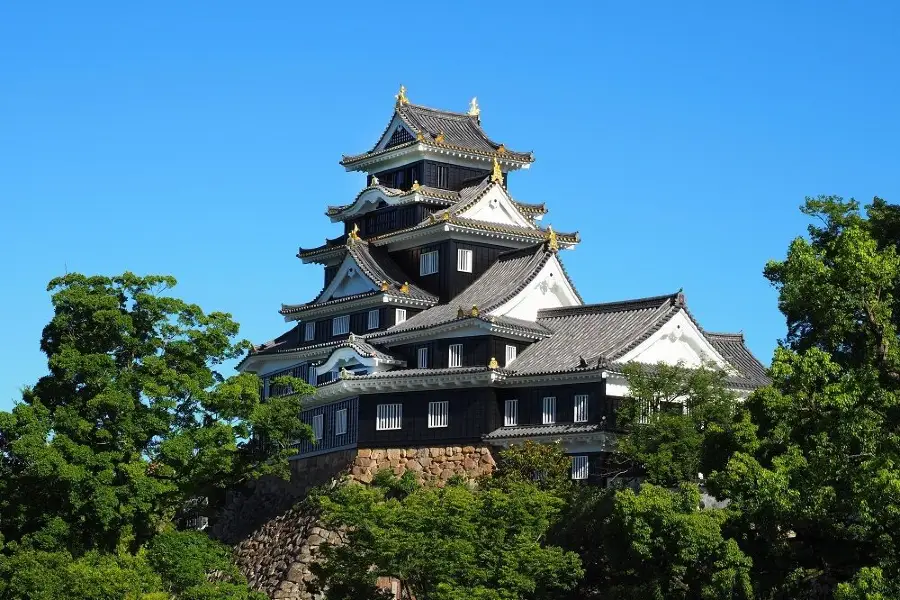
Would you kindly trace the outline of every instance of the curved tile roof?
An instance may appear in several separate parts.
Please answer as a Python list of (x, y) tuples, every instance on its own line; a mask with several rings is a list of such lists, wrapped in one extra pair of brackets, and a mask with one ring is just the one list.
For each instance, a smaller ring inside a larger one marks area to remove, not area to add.
[(762, 385), (768, 385), (772, 382), (768, 375), (766, 367), (753, 355), (747, 347), (742, 333), (728, 333), (704, 332), (704, 334), (717, 351), (745, 377), (755, 383)]

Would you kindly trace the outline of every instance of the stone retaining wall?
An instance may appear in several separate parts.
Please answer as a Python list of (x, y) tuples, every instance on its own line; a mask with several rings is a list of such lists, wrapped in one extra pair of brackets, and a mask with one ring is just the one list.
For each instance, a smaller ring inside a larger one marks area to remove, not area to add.
[(429, 447), (406, 449), (359, 449), (351, 468), (351, 474), (354, 479), (364, 483), (369, 483), (377, 472), (388, 468), (396, 475), (402, 475), (407, 471), (416, 472), (419, 479), (444, 482), (456, 475), (470, 479), (492, 473), (495, 463), (489, 448), (466, 446), (464, 447)]

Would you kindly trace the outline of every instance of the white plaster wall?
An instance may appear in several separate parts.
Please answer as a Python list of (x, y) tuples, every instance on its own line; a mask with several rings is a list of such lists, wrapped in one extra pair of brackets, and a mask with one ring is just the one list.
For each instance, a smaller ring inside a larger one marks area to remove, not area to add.
[(506, 316), (536, 322), (538, 310), (580, 305), (581, 302), (564, 273), (557, 257), (553, 256), (547, 262), (535, 278), (517, 295), (490, 313), (496, 316)]

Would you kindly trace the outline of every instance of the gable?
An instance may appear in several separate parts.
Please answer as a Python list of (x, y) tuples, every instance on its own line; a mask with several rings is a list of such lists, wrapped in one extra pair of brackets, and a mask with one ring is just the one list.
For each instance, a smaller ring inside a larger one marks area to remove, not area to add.
[(462, 212), (458, 216), (475, 220), (536, 229), (535, 225), (520, 213), (503, 187), (499, 185), (494, 185), (472, 206)]
[(547, 261), (539, 272), (526, 287), (509, 300), (490, 312), (494, 316), (503, 316), (531, 321), (536, 321), (538, 310), (581, 305), (582, 303), (561, 265), (557, 256), (553, 255)]
[(620, 358), (619, 362), (629, 362), (633, 361), (645, 364), (656, 364), (661, 362), (670, 365), (682, 363), (687, 367), (696, 368), (711, 362), (718, 367), (733, 373), (733, 368), (711, 344), (683, 309), (682, 309), (646, 340)]
[(379, 141), (374, 148), (373, 152), (381, 150), (414, 140), (416, 136), (396, 113)]
[(349, 253), (341, 264), (335, 276), (314, 302), (324, 302), (330, 300), (364, 293), (380, 289), (380, 285), (370, 280), (364, 273)]

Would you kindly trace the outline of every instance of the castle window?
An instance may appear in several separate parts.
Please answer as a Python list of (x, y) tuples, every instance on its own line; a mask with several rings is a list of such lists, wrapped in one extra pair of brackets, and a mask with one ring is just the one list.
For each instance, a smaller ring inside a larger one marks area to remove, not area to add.
[(451, 344), (449, 347), (449, 357), (448, 366), (453, 368), (462, 366), (463, 344)]
[(518, 399), (507, 399), (505, 403), (504, 426), (516, 426), (518, 423)]
[(308, 378), (307, 380), (309, 384), (314, 386), (317, 385), (317, 369), (315, 365), (310, 364), (308, 370)]
[(556, 397), (543, 397), (543, 403), (542, 424), (554, 424), (556, 421)]
[(442, 428), (448, 426), (448, 401), (440, 401), (436, 402), (429, 402), (428, 411), (428, 428)]
[(448, 189), (449, 181), (449, 168), (445, 165), (437, 165), (437, 187), (444, 189)]
[(428, 347), (420, 347), (418, 350), (418, 358), (417, 367), (421, 369), (429, 368), (428, 361)]
[(589, 465), (588, 456), (583, 455), (571, 456), (571, 478), (574, 480), (584, 480), (588, 479), (589, 469)]
[(371, 330), (379, 328), (379, 309), (373, 309), (368, 312), (368, 329)]
[(346, 434), (347, 426), (347, 409), (346, 408), (335, 411), (334, 424), (334, 431), (335, 435), (341, 435)]
[(472, 273), (472, 257), (473, 253), (472, 250), (464, 249), (458, 249), (458, 271), (463, 272)]
[(438, 272), (438, 251), (423, 252), (420, 256), (420, 275), (424, 276), (434, 274)]
[(574, 401), (573, 422), (586, 422), (588, 419), (588, 395), (574, 395)]
[(349, 333), (349, 315), (342, 315), (344, 316), (335, 317), (332, 321), (332, 335), (335, 336)]
[(307, 322), (305, 325), (305, 330), (304, 341), (310, 341), (314, 340), (315, 336), (315, 321), (311, 322)]
[(317, 414), (312, 417), (312, 427), (315, 441), (319, 441), (323, 439), (324, 427), (324, 414)]
[(505, 366), (509, 366), (517, 357), (517, 350), (516, 346), (510, 345), (505, 345)]
[(407, 313), (406, 309), (397, 308), (395, 311), (395, 324), (401, 324), (407, 320)]
[(376, 410), (376, 430), (399, 430), (402, 426), (402, 404), (398, 403), (392, 404), (378, 404)]

